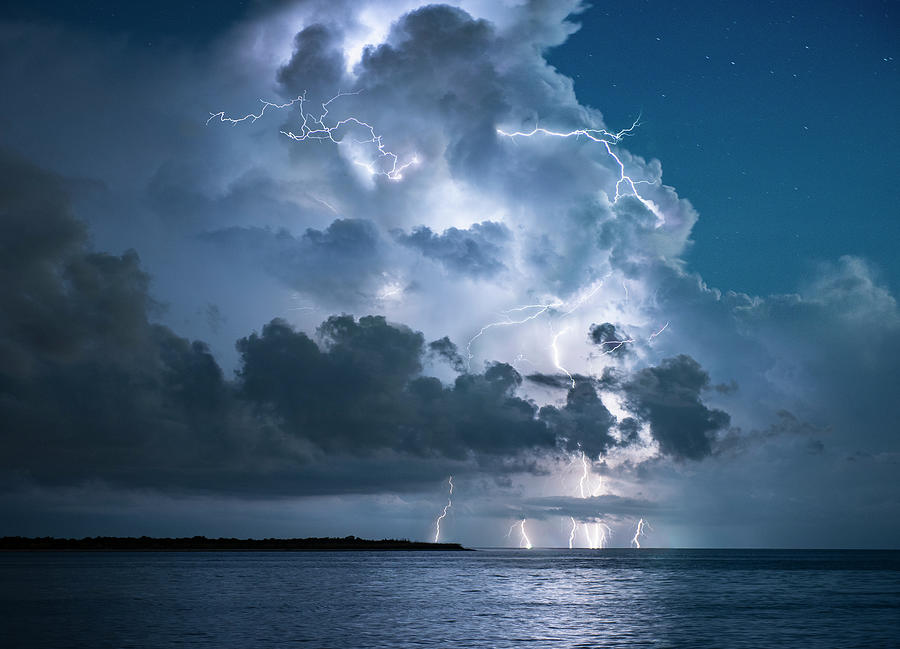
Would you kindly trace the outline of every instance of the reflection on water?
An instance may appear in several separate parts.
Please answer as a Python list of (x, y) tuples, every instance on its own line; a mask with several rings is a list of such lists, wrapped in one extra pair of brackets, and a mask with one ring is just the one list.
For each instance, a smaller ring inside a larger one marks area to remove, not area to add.
[(9, 647), (132, 647), (185, 645), (203, 647), (423, 647), (900, 647), (900, 552), (643, 550), (609, 549), (533, 551), (489, 550), (465, 553), (310, 552), (302, 553), (0, 553), (0, 633)]

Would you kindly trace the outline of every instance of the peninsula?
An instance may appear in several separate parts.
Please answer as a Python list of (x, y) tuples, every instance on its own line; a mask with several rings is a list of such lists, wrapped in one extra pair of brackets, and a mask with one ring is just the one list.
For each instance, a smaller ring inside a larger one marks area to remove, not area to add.
[(304, 551), (333, 550), (337, 551), (370, 550), (461, 551), (468, 549), (456, 543), (434, 543), (393, 539), (371, 540), (352, 536), (342, 537), (241, 539), (237, 538), (209, 538), (201, 536), (173, 538), (135, 537), (87, 537), (79, 539), (69, 538), (8, 536), (0, 538), (0, 551), (204, 551)]

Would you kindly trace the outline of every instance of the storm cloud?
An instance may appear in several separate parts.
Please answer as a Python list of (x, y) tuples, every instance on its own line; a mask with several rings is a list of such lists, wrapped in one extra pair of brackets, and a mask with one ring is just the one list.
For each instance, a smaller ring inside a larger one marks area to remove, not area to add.
[(393, 236), (402, 244), (420, 251), (424, 256), (434, 259), (451, 271), (463, 273), (478, 277), (489, 277), (507, 268), (502, 260), (506, 253), (504, 249), (511, 236), (508, 230), (501, 224), (491, 222), (475, 223), (466, 230), (450, 228), (439, 234), (435, 234), (426, 226), (418, 226), (409, 235), (397, 230)]
[[(22, 478), (57, 485), (99, 478), (117, 484), (171, 488), (220, 488), (234, 480), (228, 491), (269, 490), (276, 475), (287, 490), (304, 487), (282, 475), (292, 466), (304, 466), (317, 456), (376, 458), (382, 452), (429, 460), (439, 458), (488, 466), (525, 453), (548, 453), (577, 444), (598, 456), (614, 443), (610, 433), (615, 421), (588, 382), (569, 391), (565, 406), (543, 408), (515, 394), (523, 379), (508, 363), (491, 363), (483, 373), (462, 373), (449, 385), (421, 373), (428, 351), (446, 358), (459, 370), (462, 359), (447, 338), (426, 345), (423, 334), (380, 317), (331, 316), (319, 326), (315, 340), (279, 318), (236, 342), (241, 361), (234, 380), (228, 380), (204, 343), (188, 341), (152, 321), (155, 304), (149, 294), (149, 279), (132, 251), (119, 256), (89, 252), (81, 226), (71, 214), (60, 180), (22, 161), (4, 156), (3, 225), (11, 227), (4, 240), (18, 242), (7, 258), (16, 262), (4, 267), (3, 332), (2, 408), (6, 470)], [(302, 245), (326, 247), (342, 240), (339, 222), (326, 233), (308, 232)]]
[(633, 411), (648, 421), (653, 438), (659, 443), (661, 452), (671, 455), (677, 459), (701, 459), (711, 453), (716, 432), (725, 428), (730, 422), (730, 416), (722, 411), (706, 407), (701, 400), (701, 391), (709, 386), (709, 377), (695, 360), (685, 355), (663, 360), (659, 366), (641, 369), (623, 385), (623, 391)]
[(259, 266), (291, 288), (311, 296), (324, 303), (352, 304), (377, 292), (386, 263), (384, 250), (378, 231), (372, 223), (366, 220), (336, 219), (325, 230), (308, 229), (301, 235), (295, 236), (285, 229), (275, 231), (256, 227), (234, 227), (203, 234), (202, 239), (220, 248), (228, 254), (245, 259)]
[[(696, 523), (697, 537), (751, 543), (742, 516), (779, 530), (800, 520), (798, 538), (813, 539), (849, 511), (876, 521), (896, 538), (897, 399), (900, 312), (888, 281), (863, 257), (847, 256), (813, 266), (791, 294), (753, 295), (710, 285), (692, 270), (688, 254), (699, 213), (664, 180), (662, 162), (637, 155), (642, 140), (612, 140), (635, 116), (615, 124), (575, 95), (576, 84), (546, 58), (577, 29), (580, 2), (458, 2), (459, 6), (311, 1), (260, 5), (232, 27), (201, 45), (156, 42), (151, 54), (138, 41), (27, 22), (0, 24), (3, 82), (13, 96), (55, 99), (6, 106), (3, 145), (19, 153), (0, 156), (0, 457), (4, 495), (23, 488), (135, 490), (225, 498), (425, 493), (451, 473), (471, 488), (471, 512), (514, 512), (538, 518), (654, 515), (682, 532)], [(221, 110), (238, 117), (261, 110), (257, 99), (288, 101), (306, 92), (305, 115), (328, 111), (327, 124), (350, 118), (370, 124), (377, 137), (352, 120), (321, 141), (289, 139), (303, 126), (297, 104), (233, 125), (206, 119)], [(557, 475), (583, 452), (603, 468), (605, 500), (568, 498)], [(588, 137), (504, 136), (538, 127), (559, 133), (606, 130), (609, 147)], [(382, 175), (396, 154), (403, 178)], [(383, 511), (406, 512), (401, 498)], [(47, 130), (58, 122), (64, 105), (66, 128)]]

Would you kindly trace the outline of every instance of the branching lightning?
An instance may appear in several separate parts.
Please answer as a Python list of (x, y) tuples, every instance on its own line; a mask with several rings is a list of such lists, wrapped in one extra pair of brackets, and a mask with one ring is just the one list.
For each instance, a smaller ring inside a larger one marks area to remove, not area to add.
[(402, 164), (398, 155), (386, 148), (382, 138), (369, 123), (352, 116), (338, 120), (329, 126), (325, 121), (328, 117), (330, 104), (341, 97), (357, 95), (362, 91), (340, 92), (329, 100), (321, 104), (322, 112), (317, 117), (311, 114), (303, 107), (307, 101), (305, 93), (286, 103), (278, 104), (260, 99), (262, 107), (259, 113), (251, 113), (239, 118), (227, 116), (224, 111), (210, 114), (207, 124), (216, 119), (224, 123), (234, 125), (246, 121), (253, 123), (262, 118), (269, 108), (276, 110), (285, 109), (297, 104), (299, 108), (300, 125), (299, 132), (287, 131), (279, 132), (294, 141), (317, 140), (327, 140), (339, 145), (344, 142), (346, 136), (339, 134), (355, 128), (364, 134), (363, 139), (353, 139), (354, 144), (373, 144), (378, 153), (378, 161), (366, 163), (354, 160), (354, 164), (364, 168), (372, 175), (382, 175), (391, 180), (402, 180), (404, 170), (418, 162), (416, 154)]
[[(598, 343), (602, 350), (599, 354), (601, 356), (610, 355), (626, 344), (632, 344), (636, 342), (636, 339), (632, 338), (626, 338), (628, 339), (616, 340), (609, 340)], [(663, 327), (650, 335), (647, 339), (648, 343), (665, 331), (670, 323), (667, 321)], [(611, 347), (607, 349), (602, 349), (607, 346)]]
[(525, 525), (526, 519), (522, 519), (517, 521), (511, 525), (507, 534), (507, 538), (511, 537), (513, 531), (518, 527), (520, 531), (520, 535), (519, 548), (530, 549), (533, 547), (525, 529)]
[[(502, 320), (490, 323), (482, 327), (466, 344), (467, 364), (470, 368), (471, 361), (474, 357), (471, 351), (471, 345), (487, 331), (493, 328), (524, 324), (537, 318), (553, 308), (557, 308), (563, 304), (560, 300), (556, 300), (546, 304), (536, 304), (519, 306), (499, 312), (504, 319)], [(519, 313), (523, 313), (531, 311), (528, 315), (519, 319), (513, 319), (510, 314)]]
[(584, 136), (591, 140), (602, 144), (608, 154), (615, 162), (619, 169), (619, 177), (616, 183), (613, 203), (617, 202), (622, 196), (632, 195), (657, 218), (657, 228), (665, 223), (665, 217), (659, 207), (651, 200), (643, 197), (636, 188), (636, 184), (653, 184), (649, 181), (643, 180), (636, 181), (626, 174), (624, 162), (613, 152), (612, 146), (617, 144), (625, 137), (632, 134), (639, 123), (640, 115), (629, 128), (613, 133), (603, 129), (579, 129), (566, 132), (555, 131), (536, 126), (533, 130), (527, 132), (523, 131), (508, 132), (501, 129), (496, 129), (498, 134), (509, 138), (530, 137), (537, 135), (565, 138)]
[(639, 550), (641, 546), (639, 541), (640, 537), (645, 536), (645, 527), (651, 529), (652, 529), (649, 524), (645, 522), (643, 518), (640, 518), (637, 524), (636, 530), (634, 535), (631, 541), (631, 545)]
[(434, 542), (438, 544), (440, 536), (440, 523), (446, 516), (448, 511), (452, 505), (452, 500), (453, 488), (452, 475), (448, 479), (449, 488), (448, 503), (443, 508), (442, 513), (437, 518), (435, 522), (435, 533)]
[[(499, 312), (504, 319), (486, 324), (466, 343), (467, 367), (471, 370), (471, 361), (474, 357), (472, 350), (473, 343), (490, 329), (498, 327), (521, 325), (533, 320), (553, 310), (562, 310), (568, 303), (558, 298), (554, 298), (551, 302), (518, 306)], [(572, 302), (569, 308), (561, 312), (560, 317), (567, 317), (580, 308), (602, 288), (606, 279), (611, 275), (609, 273), (601, 279), (595, 281), (591, 287)], [(556, 348), (556, 340), (565, 332), (567, 328), (555, 334), (551, 340), (550, 346), (554, 353), (554, 363), (557, 369), (567, 374), (574, 388), (575, 383), (572, 375), (559, 365), (558, 352)], [(522, 313), (529, 312), (527, 316), (514, 319), (511, 314)]]
[(606, 546), (611, 535), (611, 528), (602, 521), (596, 521), (596, 522), (584, 524), (584, 529), (589, 549), (602, 549)]
[[(230, 117), (223, 111), (210, 114), (207, 124), (215, 120), (233, 125), (245, 122), (252, 124), (263, 118), (267, 111), (284, 110), (296, 106), (299, 112), (299, 126), (294, 130), (280, 130), (281, 134), (297, 143), (311, 140), (328, 141), (336, 145), (352, 144), (372, 147), (372, 154), (368, 161), (352, 160), (354, 164), (364, 168), (371, 176), (380, 175), (394, 181), (402, 180), (404, 171), (419, 161), (415, 154), (402, 161), (398, 154), (386, 148), (383, 138), (372, 125), (353, 115), (337, 119), (330, 117), (331, 106), (341, 98), (361, 94), (357, 92), (340, 92), (320, 105), (322, 110), (317, 115), (308, 111), (306, 93), (284, 103), (277, 103), (261, 100), (260, 111), (239, 117)], [(640, 116), (630, 127), (616, 132), (599, 129), (579, 129), (566, 132), (552, 130), (537, 126), (530, 131), (508, 132), (497, 128), (497, 134), (512, 139), (540, 136), (563, 138), (586, 138), (602, 145), (619, 170), (612, 201), (616, 203), (625, 196), (632, 196), (656, 217), (658, 228), (667, 221), (660, 208), (654, 201), (641, 195), (636, 185), (654, 183), (647, 180), (635, 180), (627, 174), (625, 164), (613, 148), (639, 126)], [(522, 325), (549, 313), (551, 317), (568, 317), (596, 294), (603, 285), (605, 277), (575, 300), (566, 302), (558, 298), (541, 303), (521, 305), (500, 312), (501, 319), (484, 325), (466, 344), (467, 365), (471, 365), (473, 344), (492, 328)], [(568, 542), (570, 550), (574, 546), (579, 525), (583, 526), (588, 548), (604, 548), (611, 534), (611, 528), (602, 521), (580, 522), (570, 516), (571, 526)], [(578, 489), (581, 498), (595, 497), (602, 489), (602, 479), (595, 489), (590, 484), (592, 473), (588, 457), (581, 451), (582, 472)], [(558, 340), (569, 331), (568, 325), (552, 334), (550, 346), (554, 367), (568, 377), (571, 387), (576, 388), (575, 378), (561, 362)], [(440, 542), (441, 524), (452, 507), (453, 483), (451, 475), (448, 479), (448, 500), (435, 521), (434, 543)], [(520, 548), (529, 549), (533, 547), (526, 530), (526, 518), (512, 524), (507, 537), (518, 528)], [(632, 338), (600, 342), (601, 355), (611, 354), (626, 344), (636, 343)], [(640, 539), (650, 527), (641, 517), (630, 544), (640, 549)], [(403, 291), (399, 285), (389, 283), (378, 297), (385, 300)], [(668, 322), (646, 339), (648, 343), (664, 332), (668, 326)], [(315, 199), (337, 214), (336, 209), (324, 200)], [(623, 280), (626, 305), (629, 299), (628, 288)], [(522, 353), (516, 361), (529, 362)]]
[(529, 550), (533, 547), (525, 529), (525, 519), (522, 519), (520, 526), (521, 539), (520, 540), (520, 547)]
[(630, 343), (634, 343), (635, 339), (629, 338), (628, 339), (618, 340), (610, 340), (601, 342), (600, 345), (601, 348), (607, 345), (614, 345), (614, 347), (601, 351), (600, 356), (611, 354), (616, 351), (624, 345)]
[[(584, 530), (587, 546), (591, 549), (602, 549), (608, 542), (611, 532), (610, 527), (601, 521), (580, 523)], [(590, 463), (585, 453), (581, 451), (580, 458), (582, 470), (578, 486), (579, 497), (584, 499), (595, 497), (602, 492), (602, 477), (596, 487), (591, 487), (590, 480), (592, 474)], [(572, 524), (568, 546), (572, 549), (575, 538), (578, 524), (574, 517), (570, 517)]]

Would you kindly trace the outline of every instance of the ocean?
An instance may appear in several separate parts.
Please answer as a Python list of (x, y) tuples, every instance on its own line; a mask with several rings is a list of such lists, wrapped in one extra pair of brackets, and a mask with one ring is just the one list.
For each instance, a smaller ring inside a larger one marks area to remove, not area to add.
[(654, 550), (485, 550), (464, 552), (0, 552), (0, 645), (6, 648), (127, 647), (305, 647), (341, 649), (387, 647), (564, 647), (807, 648), (900, 647), (900, 551)]

